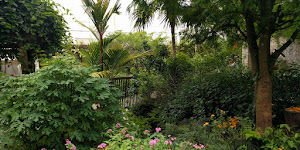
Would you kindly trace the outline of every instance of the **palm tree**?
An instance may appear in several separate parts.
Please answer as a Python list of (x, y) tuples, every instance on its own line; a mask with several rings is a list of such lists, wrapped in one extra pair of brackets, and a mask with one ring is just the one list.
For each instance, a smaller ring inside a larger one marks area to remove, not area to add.
[[(130, 53), (127, 49), (126, 50), (122, 44), (115, 42), (111, 42), (117, 37), (112, 37), (114, 38), (105, 38), (103, 39), (104, 43), (103, 47), (104, 49), (103, 58), (103, 62), (105, 65), (104, 70), (100, 72), (94, 72), (91, 76), (98, 77), (113, 77), (118, 74), (121, 70), (125, 68), (128, 63), (137, 58), (142, 57), (149, 55), (153, 55), (153, 53), (150, 53), (146, 52), (138, 54), (139, 53)], [(77, 51), (80, 55), (79, 56), (79, 60), (81, 60), (82, 64), (86, 66), (97, 66), (100, 59), (99, 50), (101, 49), (97, 48), (100, 46), (98, 42), (93, 42), (89, 44), (88, 50), (81, 49)], [(112, 45), (114, 46), (109, 46)]]
[(108, 38), (103, 38), (104, 33), (108, 27), (108, 22), (112, 15), (113, 14), (119, 14), (120, 5), (119, 0), (117, 0), (111, 9), (107, 9), (111, 0), (98, 0), (96, 4), (93, 0), (82, 0), (85, 11), (88, 15), (92, 21), (95, 27), (89, 27), (85, 25), (81, 22), (77, 20), (77, 22), (88, 29), (96, 38), (97, 42), (89, 44), (89, 50), (83, 50), (83, 49), (79, 51), (80, 55), (80, 59), (84, 65), (89, 66), (96, 66), (100, 64), (101, 69), (100, 72), (96, 72), (91, 75), (98, 77), (111, 77), (118, 74), (121, 69), (132, 60), (140, 57), (148, 55), (152, 55), (152, 53), (145, 52), (140, 54), (134, 53), (132, 54), (121, 45), (115, 42), (114, 45), (118, 45), (118, 47), (110, 48), (109, 47), (113, 40), (120, 35), (113, 36)]
[(103, 62), (103, 47), (104, 45), (103, 36), (108, 27), (108, 25), (107, 24), (113, 13), (118, 14), (119, 14), (120, 5), (119, 0), (116, 1), (116, 2), (111, 9), (108, 9), (108, 8), (110, 1), (111, 0), (99, 0), (96, 2), (93, 0), (82, 0), (84, 9), (85, 9), (85, 13), (87, 13), (89, 17), (92, 21), (95, 27), (92, 28), (85, 25), (81, 22), (77, 20), (77, 22), (91, 31), (94, 36), (95, 36), (99, 43), (100, 59), (101, 70), (104, 71)]
[(181, 9), (181, 5), (180, 4), (181, 0), (133, 0), (132, 2), (127, 9), (128, 12), (131, 12), (133, 7), (132, 17), (136, 20), (134, 27), (141, 29), (142, 28), (143, 29), (149, 25), (153, 19), (155, 12), (160, 12), (160, 13), (163, 17), (163, 22), (170, 26), (171, 30), (172, 39), (173, 57), (176, 58), (176, 53), (175, 32), (175, 26), (179, 23), (180, 17), (179, 12), (180, 14)]

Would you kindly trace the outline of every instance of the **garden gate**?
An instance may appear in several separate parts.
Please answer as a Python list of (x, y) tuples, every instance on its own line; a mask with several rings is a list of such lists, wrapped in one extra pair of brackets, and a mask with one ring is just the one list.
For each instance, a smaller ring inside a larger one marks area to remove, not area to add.
[(138, 94), (137, 89), (134, 89), (134, 92), (131, 92), (130, 89), (130, 79), (131, 81), (132, 77), (118, 77), (116, 78), (111, 78), (112, 84), (115, 84), (124, 94), (122, 98), (120, 100), (124, 108), (130, 108), (132, 105), (137, 103), (137, 96)]

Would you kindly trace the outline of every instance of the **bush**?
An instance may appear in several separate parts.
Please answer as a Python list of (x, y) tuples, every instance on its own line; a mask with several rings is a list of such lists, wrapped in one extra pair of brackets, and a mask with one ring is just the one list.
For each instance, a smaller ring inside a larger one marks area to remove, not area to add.
[[(62, 58), (56, 59), (48, 66), (38, 72), (16, 78), (9, 78), (5, 84), (3, 84), (0, 94), (0, 102), (1, 108), (0, 123), (4, 125), (0, 127), (7, 140), (3, 141), (0, 144), (4, 145), (6, 149), (41, 149), (42, 147), (50, 149), (62, 149), (66, 148), (63, 144), (66, 139), (70, 139), (81, 149), (96, 146), (97, 142), (105, 140), (103, 132), (107, 130), (106, 127), (121, 119), (120, 104), (118, 99), (123, 95), (117, 88), (110, 86), (108, 79), (94, 78), (89, 76), (92, 70), (85, 68), (80, 68), (73, 64), (72, 59), (61, 60)], [(92, 108), (93, 103), (95, 108)]]
[(277, 125), (285, 123), (284, 114), (284, 109), (292, 106), (296, 106), (300, 107), (300, 78), (299, 80), (300, 74), (300, 70), (299, 66), (293, 66), (287, 69), (283, 69), (274, 71), (273, 82), (273, 98), (272, 96), (274, 105), (275, 104), (273, 107), (273, 114), (277, 115), (276, 116), (274, 120), (273, 118), (273, 122), (276, 126)]
[(253, 104), (253, 90), (251, 77), (251, 73), (242, 73), (241, 70), (231, 70), (233, 71), (216, 72), (200, 75), (197, 77), (186, 82), (178, 93), (175, 98), (169, 101), (165, 108), (168, 116), (172, 116), (170, 121), (179, 121), (188, 118), (192, 117), (197, 118), (206, 117), (210, 116), (211, 113), (215, 113), (218, 109), (224, 108), (233, 111), (235, 115), (244, 116), (252, 116)]
[(167, 63), (166, 67), (166, 71), (164, 74), (165, 78), (168, 79), (171, 87), (175, 87), (175, 88), (179, 86), (187, 75), (188, 74), (193, 72), (194, 67), (191, 60), (186, 54), (180, 53), (176, 56), (176, 59), (172, 58), (169, 58), (166, 63)]

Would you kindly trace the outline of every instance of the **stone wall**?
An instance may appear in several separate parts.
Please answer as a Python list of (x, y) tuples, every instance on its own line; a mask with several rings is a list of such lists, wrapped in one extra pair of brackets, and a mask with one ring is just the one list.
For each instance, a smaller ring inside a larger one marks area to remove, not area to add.
[(22, 74), (21, 64), (17, 61), (19, 60), (13, 59), (8, 59), (5, 63), (5, 60), (4, 59), (0, 59), (1, 61), (1, 70), (4, 74), (14, 76), (21, 76)]
[[(283, 60), (283, 61), (288, 63), (291, 64), (296, 63), (294, 64), (300, 65), (300, 41), (297, 40), (291, 44), (285, 51), (284, 49), (283, 55), (285, 56), (280, 55), (279, 60)], [(271, 53), (275, 51), (275, 49), (279, 49), (283, 43), (284, 44), (287, 40), (288, 39), (280, 38), (278, 39), (272, 39), (271, 42), (271, 46), (270, 44), (271, 49)], [(242, 62), (244, 65), (249, 67), (251, 62), (250, 63), (248, 49), (249, 48), (245, 47), (242, 50)]]

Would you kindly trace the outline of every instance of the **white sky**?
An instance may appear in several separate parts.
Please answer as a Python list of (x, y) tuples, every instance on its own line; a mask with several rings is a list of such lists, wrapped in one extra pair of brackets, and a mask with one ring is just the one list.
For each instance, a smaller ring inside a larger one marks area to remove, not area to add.
[[(74, 18), (82, 22), (88, 26), (92, 26), (93, 25), (87, 14), (85, 14), (83, 9), (82, 6), (82, 1), (80, 0), (52, 0), (55, 2), (70, 10), (70, 13), (74, 15), (70, 16), (64, 15), (65, 18), (68, 23), (72, 37), (77, 40), (80, 41), (88, 42), (89, 40), (87, 39), (93, 38), (93, 36), (88, 30), (77, 23), (75, 22)], [(107, 28), (106, 34), (112, 33), (113, 32), (117, 30), (121, 30), (124, 32), (132, 32), (137, 31), (133, 28), (134, 24), (134, 21), (130, 18), (130, 14), (128, 14), (126, 10), (128, 6), (131, 2), (133, 0), (120, 0), (121, 4), (120, 15), (113, 15), (109, 21), (108, 26), (109, 24), (108, 30)], [(161, 25), (161, 19), (158, 19), (158, 14), (157, 14), (155, 19), (154, 20), (150, 25), (150, 26), (145, 29), (146, 32), (150, 33), (154, 32), (154, 36), (159, 35), (160, 32), (165, 33), (162, 35), (168, 35), (166, 36), (170, 37), (170, 28), (165, 26), (163, 23)], [(116, 0), (111, 0), (111, 4), (114, 4)], [(179, 30), (177, 28), (176, 32), (177, 34)]]

